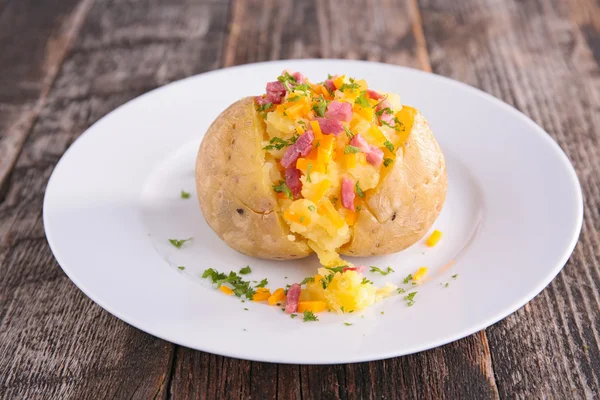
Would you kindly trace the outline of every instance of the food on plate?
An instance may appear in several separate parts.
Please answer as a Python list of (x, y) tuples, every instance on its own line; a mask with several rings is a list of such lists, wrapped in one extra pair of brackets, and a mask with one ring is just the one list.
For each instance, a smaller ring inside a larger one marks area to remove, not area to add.
[(268, 259), (284, 260), (301, 258), (316, 253), (323, 268), (300, 288), (293, 285), (285, 292), (287, 312), (332, 310), (346, 312), (363, 308), (394, 292), (394, 285), (377, 288), (362, 278), (362, 267), (356, 267), (339, 256), (367, 256), (388, 254), (400, 251), (419, 241), (431, 227), (442, 209), (446, 197), (447, 177), (444, 157), (423, 115), (415, 108), (402, 104), (398, 95), (371, 90), (365, 81), (336, 75), (314, 84), (301, 74), (285, 71), (275, 81), (267, 83), (265, 95), (238, 100), (219, 115), (208, 130), (199, 149), (196, 166), (197, 193), (203, 214), (210, 227), (231, 247), (247, 255)]

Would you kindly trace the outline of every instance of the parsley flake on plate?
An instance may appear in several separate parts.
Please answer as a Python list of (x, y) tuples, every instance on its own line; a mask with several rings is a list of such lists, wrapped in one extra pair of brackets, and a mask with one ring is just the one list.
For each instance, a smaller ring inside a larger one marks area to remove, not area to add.
[(241, 269), (240, 269), (239, 273), (242, 275), (245, 275), (251, 273), (252, 271), (249, 265), (247, 265), (247, 266)]
[(191, 238), (181, 240), (175, 239), (168, 239), (170, 243), (174, 246), (179, 249), (180, 248), (184, 245), (183, 244), (191, 240), (193, 238), (189, 237)]
[(352, 326), (353, 324), (348, 322), (344, 322), (344, 325), (348, 326)]
[(190, 193), (188, 192), (183, 191), (185, 190), (181, 190), (180, 195), (181, 198), (184, 199), (189, 199), (190, 197)]
[(388, 266), (386, 271), (382, 270), (379, 268), (375, 266), (370, 266), (370, 272), (377, 273), (378, 273), (385, 276), (392, 272), (395, 272), (392, 268)]
[(179, 270), (183, 270), (181, 271), (185, 270), (185, 266), (179, 266), (177, 267)]
[(404, 295), (404, 300), (406, 300), (407, 304), (409, 307), (415, 304), (414, 296), (419, 292), (412, 292), (405, 296)]
[(414, 279), (413, 278), (412, 274), (409, 274), (403, 281), (404, 284), (408, 284), (410, 280)]
[(305, 311), (304, 310), (304, 315), (303, 322), (315, 321), (319, 321), (318, 317), (311, 311), (307, 311), (309, 310)]

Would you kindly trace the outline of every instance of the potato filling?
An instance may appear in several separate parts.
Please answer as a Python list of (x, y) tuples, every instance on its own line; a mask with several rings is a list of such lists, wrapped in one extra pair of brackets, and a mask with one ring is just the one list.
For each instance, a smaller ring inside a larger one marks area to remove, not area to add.
[(290, 228), (289, 239), (303, 238), (318, 256), (323, 268), (306, 285), (300, 296), (301, 302), (323, 302), (329, 310), (347, 312), (358, 310), (372, 304), (394, 291), (393, 284), (379, 289), (360, 275), (361, 270), (339, 256), (338, 249), (352, 239), (353, 226), (366, 206), (370, 192), (376, 188), (396, 160), (396, 151), (401, 148), (411, 130), (416, 109), (402, 105), (398, 95), (370, 90), (365, 81), (343, 76), (331, 76), (321, 83), (312, 83), (301, 74), (284, 71), (277, 81), (267, 84), (267, 94), (255, 99), (256, 110), (264, 121), (265, 134), (263, 143), (267, 172), (277, 196), (283, 219)]

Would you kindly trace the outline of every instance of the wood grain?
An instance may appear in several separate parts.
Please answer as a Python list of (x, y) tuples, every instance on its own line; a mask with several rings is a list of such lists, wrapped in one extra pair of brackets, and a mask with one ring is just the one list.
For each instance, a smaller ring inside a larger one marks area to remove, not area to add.
[(600, 137), (600, 67), (597, 55), (600, 38), (600, 13), (597, 2), (582, 0), (570, 2), (546, 0), (500, 2), (488, 0), (472, 0), (457, 2), (425, 0), (421, 2), (426, 37), (434, 71), (461, 80), (485, 90), (518, 108), (545, 128), (566, 152), (578, 172), (585, 198), (584, 222), (580, 240), (568, 264), (548, 288), (518, 312), (487, 330), (494, 363), (494, 370), (501, 397), (536, 398), (597, 398), (600, 376), (600, 264), (598, 256), (600, 240), (600, 148), (598, 144)]
[[(472, 398), (485, 399), (498, 397), (489, 350), (484, 331), (458, 342), (435, 350), (397, 359), (369, 363), (331, 366), (315, 366), (271, 365), (253, 362), (237, 361), (184, 348), (178, 348), (171, 388), (174, 397), (193, 398), (238, 398), (248, 396), (255, 398), (332, 398), (351, 399), (374, 398)], [(258, 1), (233, 1), (231, 20), (223, 58), (224, 66), (275, 59), (319, 57), (336, 58), (357, 58), (396, 63), (426, 69), (430, 69), (418, 8), (413, 1), (396, 2), (372, 1), (365, 5), (361, 2), (317, 1), (294, 2), (290, 0), (257, 2)], [(352, 24), (340, 24), (336, 21), (360, 21), (361, 29)]]
[[(85, 129), (105, 114), (141, 93), (171, 81), (218, 66), (227, 20), (228, 4), (192, 1), (148, 0), (130, 2), (96, 1), (90, 9), (85, 23), (40, 109), (39, 114), (14, 167), (4, 201), (0, 205), (0, 361), (0, 398), (9, 398), (167, 398), (174, 346), (135, 329), (102, 310), (73, 285), (56, 264), (45, 240), (41, 218), (43, 195), (49, 177), (60, 156)], [(41, 15), (51, 15), (52, 10), (39, 10)]]
[(41, 8), (38, 1), (25, 0), (11, 3), (0, 9), (0, 67), (0, 131), (0, 201), (6, 190), (8, 177), (15, 163), (27, 136), (44, 103), (45, 99), (70, 45), (80, 29), (90, 5), (90, 0), (48, 0)]

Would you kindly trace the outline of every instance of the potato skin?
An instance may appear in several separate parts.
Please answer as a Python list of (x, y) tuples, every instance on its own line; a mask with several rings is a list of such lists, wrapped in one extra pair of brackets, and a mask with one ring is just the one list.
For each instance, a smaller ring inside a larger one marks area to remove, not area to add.
[[(248, 97), (234, 103), (219, 115), (209, 128), (201, 143), (196, 164), (196, 179), (197, 193), (204, 218), (217, 235), (231, 247), (244, 254), (260, 258), (281, 260), (302, 258), (313, 253), (305, 241), (299, 237), (293, 242), (288, 239), (290, 232), (288, 225), (283, 219), (271, 184), (263, 172), (264, 154), (262, 147), (263, 136), (261, 122), (254, 107), (254, 98)], [(350, 256), (366, 256), (390, 254), (401, 251), (415, 243), (425, 235), (439, 215), (445, 200), (447, 187), (447, 173), (444, 157), (423, 115), (417, 111), (406, 144), (398, 152), (390, 170), (377, 187), (366, 193), (366, 206), (361, 211), (353, 229), (352, 239), (339, 249), (340, 254)]]
[(202, 141), (196, 161), (196, 188), (201, 209), (206, 221), (222, 240), (234, 249), (247, 255), (267, 259), (276, 259), (281, 260), (303, 258), (313, 252), (304, 241), (299, 240), (292, 242), (287, 237), (290, 233), (288, 226), (281, 217), (273, 189), (263, 174), (264, 154), (261, 143), (263, 139), (261, 123), (254, 108), (252, 97), (247, 97), (234, 103), (221, 113), (209, 128)]
[(397, 157), (390, 172), (385, 176), (377, 187), (366, 194), (366, 207), (361, 210), (357, 221), (353, 227), (354, 232), (351, 241), (340, 248), (340, 254), (350, 256), (369, 256), (396, 253), (414, 244), (425, 235), (439, 215), (445, 200), (447, 188), (447, 174), (444, 156), (424, 116), (418, 111), (414, 119), (411, 131), (403, 147), (403, 151), (398, 150)]

